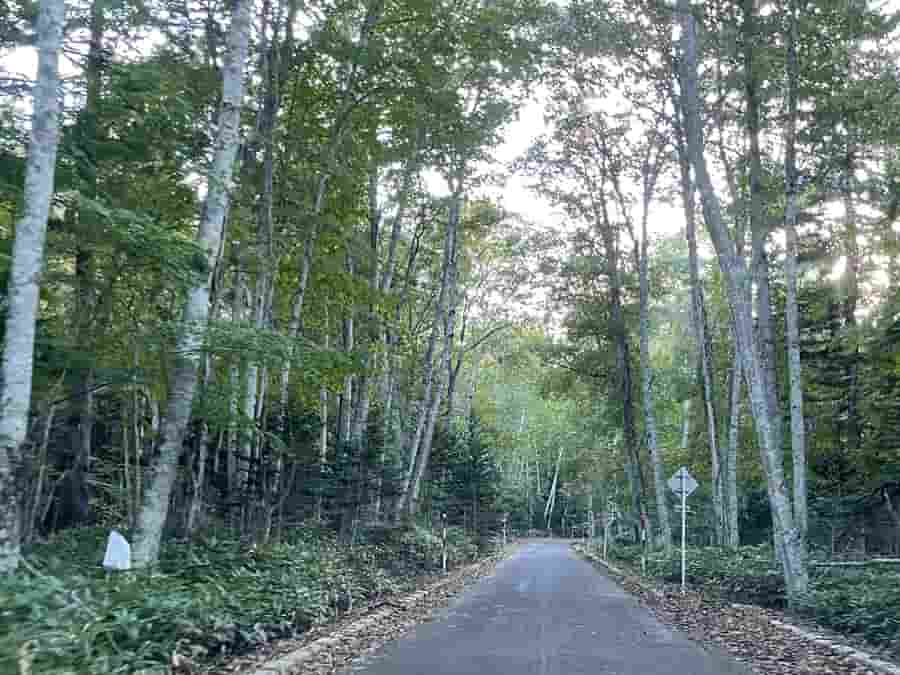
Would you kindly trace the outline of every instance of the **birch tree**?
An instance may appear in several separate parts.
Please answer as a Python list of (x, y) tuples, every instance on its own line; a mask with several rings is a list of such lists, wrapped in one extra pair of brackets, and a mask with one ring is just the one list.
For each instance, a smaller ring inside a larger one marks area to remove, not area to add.
[(792, 601), (796, 601), (807, 592), (808, 575), (785, 484), (782, 450), (773, 425), (764, 368), (754, 330), (752, 306), (747, 291), (750, 275), (745, 262), (737, 254), (735, 244), (724, 222), (720, 202), (709, 173), (703, 147), (702, 133), (703, 129), (698, 88), (698, 45), (697, 26), (689, 0), (679, 0), (677, 8), (680, 31), (680, 78), (687, 150), (700, 194), (705, 219), (726, 285), (727, 294), (733, 315), (736, 341), (748, 386), (751, 406), (762, 462), (766, 475), (768, 496), (775, 530), (775, 543), (781, 562), (788, 594)]
[(2, 367), (2, 391), (0, 395), (0, 573), (7, 573), (17, 569), (20, 553), (20, 504), (16, 480), (22, 459), (23, 445), (26, 439), (31, 401), (35, 335), (48, 219), (53, 195), (59, 132), (59, 62), (65, 17), (64, 0), (41, 0), (37, 28), (38, 68), (32, 103), (32, 123), (26, 168), (23, 215), (17, 223), (11, 265)]
[(798, 179), (796, 149), (798, 110), (799, 67), (797, 50), (799, 17), (797, 0), (790, 0), (786, 14), (786, 35), (787, 123), (785, 131), (785, 184), (786, 202), (784, 218), (786, 234), (785, 275), (787, 295), (785, 309), (787, 329), (786, 334), (789, 374), (791, 442), (793, 467), (793, 500), (794, 516), (801, 544), (805, 549), (807, 528), (806, 448), (800, 345), (800, 318), (798, 304), (797, 224), (799, 218), (798, 195)]
[(223, 235), (234, 166), (240, 142), (240, 121), (244, 92), (244, 73), (249, 47), (252, 2), (239, 0), (234, 9), (229, 29), (226, 59), (223, 69), (222, 96), (213, 155), (207, 179), (207, 195), (201, 212), (196, 241), (202, 252), (202, 270), (198, 270), (198, 280), (189, 290), (180, 321), (176, 355), (157, 452), (137, 519), (137, 531), (133, 554), (135, 564), (144, 566), (156, 563), (173, 487), (175, 483), (178, 463), (197, 385), (205, 327), (209, 318), (211, 281), (217, 264)]
[(667, 498), (667, 487), (659, 444), (654, 406), (653, 377), (650, 349), (650, 314), (649, 241), (648, 224), (650, 209), (664, 147), (662, 140), (654, 133), (648, 145), (641, 169), (642, 188), (640, 221), (641, 225), (639, 260), (639, 312), (640, 362), (645, 435), (650, 456), (661, 541), (667, 552), (672, 546), (672, 533)]

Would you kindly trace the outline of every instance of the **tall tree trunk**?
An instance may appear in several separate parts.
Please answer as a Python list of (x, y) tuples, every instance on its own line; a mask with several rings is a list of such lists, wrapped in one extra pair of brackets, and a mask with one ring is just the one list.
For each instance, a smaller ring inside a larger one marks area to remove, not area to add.
[(619, 265), (619, 250), (615, 226), (610, 217), (606, 202), (601, 191), (599, 201), (598, 226), (601, 231), (605, 252), (605, 272), (609, 285), (610, 321), (609, 326), (613, 342), (615, 346), (618, 393), (621, 403), (626, 459), (626, 469), (631, 490), (632, 516), (635, 523), (635, 536), (644, 513), (644, 501), (643, 478), (640, 461), (640, 455), (634, 411), (633, 384), (630, 349), (622, 305), (622, 292)]
[[(337, 445), (342, 450), (351, 442), (351, 422), (353, 415), (354, 387), (356, 377), (352, 374), (347, 374), (344, 378), (343, 390), (340, 397), (339, 416), (337, 423)], [(353, 308), (349, 308), (347, 316), (343, 319), (343, 350), (349, 356), (355, 350), (355, 337), (354, 333), (355, 325)], [(347, 270), (352, 276), (354, 269), (354, 263), (348, 254), (347, 263)]]
[(799, 216), (796, 147), (798, 108), (799, 69), (797, 50), (799, 17), (797, 0), (790, 0), (788, 10), (787, 43), (787, 93), (788, 121), (786, 129), (785, 178), (786, 202), (785, 216), (786, 240), (785, 274), (786, 280), (786, 311), (787, 344), (790, 390), (790, 414), (793, 469), (793, 497), (794, 517), (801, 543), (805, 550), (808, 525), (806, 473), (806, 448), (800, 342), (800, 318), (798, 304), (798, 244), (797, 225)]
[[(200, 424), (200, 432), (197, 441), (196, 457), (190, 461), (192, 485), (185, 527), (185, 531), (188, 537), (192, 536), (198, 528), (204, 509), (208, 459), (213, 440), (207, 419), (201, 419)], [(211, 319), (214, 321), (218, 319), (221, 308), (221, 294), (222, 278), (221, 271), (214, 281), (214, 286), (211, 299)], [(211, 354), (207, 353), (204, 357), (202, 375), (202, 395), (208, 395), (210, 385), (213, 375), (213, 364)], [(213, 452), (219, 450), (215, 447)]]
[(640, 362), (642, 385), (642, 396), (646, 438), (651, 461), (661, 540), (666, 552), (670, 551), (672, 546), (672, 533), (667, 498), (667, 490), (662, 459), (658, 443), (654, 404), (649, 337), (650, 323), (649, 300), (650, 296), (649, 273), (649, 244), (648, 227), (650, 199), (655, 181), (655, 175), (652, 181), (647, 172), (656, 170), (646, 166), (644, 180), (645, 185), (641, 223), (641, 239), (639, 263), (640, 290), (639, 294), (640, 314)]
[(324, 493), (324, 476), (328, 450), (328, 390), (322, 386), (319, 396), (320, 418), (321, 427), (319, 435), (318, 479), (316, 513), (316, 518), (320, 523), (323, 519)]
[[(712, 473), (712, 494), (716, 536), (718, 543), (722, 543), (724, 536), (724, 525), (727, 519), (726, 510), (727, 503), (723, 495), (723, 469), (726, 463), (718, 442), (717, 421), (711, 347), (707, 326), (706, 311), (700, 269), (696, 229), (694, 184), (691, 177), (690, 160), (683, 122), (680, 115), (675, 116), (675, 133), (680, 169), (680, 185), (689, 255), (690, 303), (690, 320), (697, 348), (705, 416), (709, 441)], [(673, 106), (678, 112), (683, 108), (673, 86), (668, 90)]]
[(551, 530), (552, 518), (555, 505), (560, 469), (565, 446), (560, 444), (551, 485), (548, 499), (545, 506), (544, 516), (545, 528), (549, 533)]
[[(358, 89), (367, 72), (367, 59), (355, 59), (348, 71), (342, 87), (341, 103), (329, 132), (327, 148), (322, 159), (324, 169), (317, 182), (310, 217), (310, 228), (304, 240), (297, 277), (297, 289), (291, 307), (291, 313), (287, 333), (293, 343), (300, 334), (305, 296), (309, 283), (320, 226), (320, 219), (324, 208), (328, 185), (336, 169), (336, 163), (344, 140), (349, 131), (350, 114), (357, 103)], [(360, 53), (365, 53), (378, 20), (383, 12), (383, 0), (370, 0), (356, 47)], [(290, 355), (281, 369), (279, 399), (279, 427), (286, 430), (289, 401), (289, 386), (294, 350), (291, 346)], [(297, 0), (288, 0), (288, 16), (286, 26), (286, 38), (282, 46), (281, 69), (287, 68), (294, 39), (293, 29), (298, 7)], [(286, 73), (282, 72), (282, 80)]]
[(410, 491), (413, 483), (420, 449), (427, 424), (431, 404), (436, 386), (435, 380), (438, 375), (435, 364), (435, 353), (447, 300), (448, 270), (448, 231), (445, 235), (445, 245), (443, 269), (434, 318), (423, 360), (423, 394), (418, 407), (415, 427), (407, 451), (407, 468), (405, 472), (395, 508), (395, 518), (398, 520), (408, 513)]
[(765, 377), (755, 341), (752, 308), (745, 293), (750, 279), (744, 261), (738, 257), (734, 243), (723, 219), (720, 204), (708, 171), (702, 143), (702, 117), (699, 109), (697, 28), (688, 0), (677, 0), (681, 34), (681, 80), (685, 128), (688, 151), (699, 189), (706, 223), (714, 245), (734, 317), (736, 344), (744, 368), (763, 466), (766, 474), (769, 501), (777, 534), (775, 543), (780, 552), (787, 592), (792, 602), (807, 592), (808, 584), (806, 566), (785, 485), (782, 451), (772, 424)]
[[(350, 372), (345, 377), (339, 405), (337, 424), (337, 451), (346, 458), (344, 485), (342, 497), (340, 536), (342, 542), (349, 543), (357, 512), (358, 500), (357, 490), (359, 485), (360, 457), (352, 436), (352, 424), (358, 404), (357, 377)], [(355, 308), (351, 306), (347, 310), (348, 315), (343, 319), (343, 349), (348, 356), (356, 349), (355, 340)], [(355, 271), (355, 262), (348, 252), (347, 257), (347, 271), (352, 276)]]
[(842, 199), (844, 204), (845, 246), (845, 269), (842, 281), (844, 297), (842, 308), (844, 323), (844, 340), (847, 345), (847, 403), (846, 450), (849, 457), (862, 447), (862, 433), (859, 406), (860, 389), (859, 374), (860, 353), (856, 314), (859, 297), (859, 275), (861, 264), (858, 236), (858, 216), (855, 200), (855, 178), (856, 164), (852, 141), (852, 130), (847, 123), (847, 145), (845, 173), (842, 186)]
[(37, 28), (38, 63), (37, 80), (33, 93), (33, 113), (24, 189), (24, 212), (16, 227), (8, 288), (8, 305), (4, 338), (0, 401), (0, 575), (17, 569), (20, 555), (20, 505), (16, 482), (22, 458), (22, 448), (27, 436), (34, 361), (34, 344), (47, 225), (53, 192), (59, 129), (59, 55), (65, 18), (64, 0), (41, 0)]
[(296, 341), (301, 331), (304, 302), (312, 266), (313, 257), (318, 230), (318, 220), (323, 210), (329, 175), (325, 174), (321, 177), (317, 185), (317, 191), (315, 196), (312, 217), (312, 229), (305, 240), (298, 277), (298, 286), (291, 304), (291, 314), (288, 325), (287, 332), (291, 344), (289, 354), (282, 367), (280, 375), (279, 408), (279, 427), (283, 436), (287, 438), (290, 395), (290, 379)]
[[(729, 407), (728, 436), (726, 442), (726, 468), (724, 484), (727, 523), (725, 544), (731, 548), (736, 548), (740, 545), (739, 524), (739, 513), (737, 483), (737, 467), (741, 413), (742, 387), (743, 379), (740, 361), (737, 353), (735, 353), (729, 375)], [(732, 343), (737, 345), (732, 329)]]
[(691, 399), (685, 399), (682, 404), (682, 430), (680, 446), (681, 450), (686, 450), (688, 448), (690, 436), (690, 427), (691, 429), (690, 421)]
[[(249, 464), (244, 452), (248, 444), (246, 426), (244, 401), (247, 393), (246, 374), (243, 370), (242, 356), (238, 354), (234, 357), (229, 369), (230, 387), (229, 413), (229, 438), (226, 463), (229, 502), (233, 505), (242, 495), (247, 485), (249, 474)], [(232, 289), (232, 299), (231, 318), (234, 323), (239, 324), (245, 320), (245, 301), (247, 293), (245, 269), (246, 263), (242, 242), (236, 242), (234, 253), (235, 263), (234, 279)]]
[[(200, 433), (197, 444), (197, 454), (193, 461), (192, 472), (192, 486), (185, 528), (186, 536), (191, 537), (196, 531), (203, 511), (207, 461), (211, 439), (209, 426), (206, 420), (202, 420)], [(211, 357), (207, 354), (204, 360), (203, 375), (203, 389), (207, 388), (212, 374), (211, 363)]]
[(447, 219), (447, 230), (444, 242), (444, 263), (441, 278), (441, 295), (445, 302), (438, 302), (439, 307), (435, 319), (438, 324), (443, 324), (444, 338), (436, 379), (438, 380), (431, 393), (432, 398), (428, 406), (421, 446), (416, 454), (416, 461), (406, 505), (406, 513), (410, 518), (417, 513), (419, 506), (419, 495), (431, 455), (431, 448), (444, 391), (440, 383), (441, 374), (449, 371), (456, 329), (456, 320), (457, 306), (456, 287), (459, 259), (459, 220), (462, 215), (463, 197), (461, 171), (450, 202), (450, 213)]
[(198, 377), (198, 368), (206, 324), (209, 315), (211, 278), (217, 265), (234, 165), (240, 140), (239, 127), (244, 89), (244, 70), (247, 59), (251, 19), (251, 3), (247, 0), (237, 0), (229, 29), (226, 61), (223, 67), (223, 93), (213, 160), (208, 177), (208, 191), (197, 235), (197, 242), (206, 254), (200, 280), (189, 289), (179, 329), (176, 357), (158, 451), (137, 520), (137, 534), (134, 547), (135, 565), (144, 566), (156, 563), (187, 424), (189, 420)]
[[(78, 211), (75, 229), (75, 282), (73, 312), (73, 347), (80, 352), (75, 354), (71, 375), (72, 416), (70, 422), (72, 433), (72, 455), (63, 491), (62, 507), (72, 524), (86, 523), (90, 516), (89, 488), (93, 449), (92, 445), (94, 424), (94, 369), (80, 350), (88, 350), (93, 343), (93, 327), (95, 306), (95, 268), (93, 254), (94, 238), (96, 234), (95, 206), (82, 204)], [(97, 199), (98, 159), (98, 121), (103, 60), (104, 17), (101, 2), (94, 0), (90, 7), (89, 30), (89, 44), (85, 70), (86, 86), (85, 106), (79, 115), (75, 128), (76, 142), (80, 156), (78, 164), (79, 192), (85, 201)]]
[[(372, 378), (369, 372), (377, 369), (376, 354), (373, 349), (382, 332), (378, 324), (375, 305), (370, 302), (363, 315), (360, 330), (363, 371), (357, 378), (357, 404), (352, 413), (349, 431), (349, 440), (352, 466), (351, 499), (353, 513), (345, 512), (345, 522), (349, 523), (351, 515), (355, 516), (368, 502), (369, 471), (367, 433), (371, 408), (371, 398)], [(369, 168), (367, 186), (369, 233), (369, 266), (367, 284), (374, 297), (380, 289), (381, 279), (379, 261), (382, 215), (378, 200), (378, 164), (372, 156)]]
[(782, 418), (777, 385), (775, 329), (771, 298), (768, 256), (766, 249), (768, 230), (762, 191), (762, 162), (760, 144), (760, 106), (758, 90), (758, 78), (754, 58), (756, 47), (756, 27), (755, 14), (756, 0), (744, 0), (743, 26), (746, 112), (746, 127), (749, 144), (748, 152), (750, 196), (750, 222), (752, 255), (751, 268), (756, 290), (755, 296), (759, 354), (763, 374), (773, 442), (781, 449), (783, 441)]

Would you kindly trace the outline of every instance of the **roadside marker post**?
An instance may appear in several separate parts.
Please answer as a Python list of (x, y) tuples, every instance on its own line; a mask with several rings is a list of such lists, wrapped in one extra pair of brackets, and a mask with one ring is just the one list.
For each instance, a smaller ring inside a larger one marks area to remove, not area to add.
[(446, 512), (441, 514), (442, 530), (441, 538), (442, 560), (442, 570), (445, 575), (448, 569), (447, 539)]
[(668, 482), (670, 489), (681, 497), (681, 528), (682, 532), (681, 561), (681, 593), (684, 594), (686, 589), (686, 522), (687, 508), (686, 501), (687, 497), (695, 491), (698, 486), (698, 484), (688, 471), (686, 467), (682, 466), (670, 479)]
[(604, 514), (603, 541), (603, 558), (604, 562), (608, 562), (608, 549), (609, 529), (615, 521), (616, 517), (615, 504), (610, 501), (606, 513)]

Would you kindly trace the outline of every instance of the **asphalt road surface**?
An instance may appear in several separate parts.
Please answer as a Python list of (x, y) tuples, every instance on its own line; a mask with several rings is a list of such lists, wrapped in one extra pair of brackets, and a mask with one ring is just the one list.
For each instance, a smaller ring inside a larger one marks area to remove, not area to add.
[(548, 542), (524, 544), (514, 556), (499, 564), (496, 574), (473, 587), (433, 621), (417, 627), (402, 638), (352, 666), (344, 675), (589, 675), (749, 675), (750, 671), (721, 653), (707, 650), (664, 626), (616, 584), (573, 553), (566, 542)]

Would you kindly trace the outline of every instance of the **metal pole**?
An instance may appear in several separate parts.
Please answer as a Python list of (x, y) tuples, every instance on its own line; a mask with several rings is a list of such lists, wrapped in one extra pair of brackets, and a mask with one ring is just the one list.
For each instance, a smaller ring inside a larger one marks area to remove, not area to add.
[(682, 533), (681, 569), (681, 593), (685, 595), (686, 571), (686, 501), (685, 478), (685, 472), (682, 468), (681, 475), (681, 501)]
[(448, 561), (447, 550), (447, 537), (446, 514), (442, 512), (441, 516), (442, 526), (442, 569), (443, 573), (447, 574), (447, 565)]
[(608, 538), (609, 524), (608, 519), (604, 520), (603, 543), (603, 559), (605, 563), (607, 561), (608, 543)]

